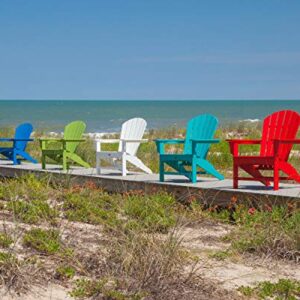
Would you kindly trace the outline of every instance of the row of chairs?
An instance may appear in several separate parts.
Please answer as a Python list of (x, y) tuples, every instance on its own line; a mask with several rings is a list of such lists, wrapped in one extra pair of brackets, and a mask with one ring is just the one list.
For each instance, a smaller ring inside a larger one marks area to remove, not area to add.
[[(262, 138), (258, 140), (232, 139), (228, 141), (233, 158), (233, 187), (238, 188), (238, 180), (252, 180), (259, 181), (268, 187), (273, 180), (273, 189), (278, 190), (280, 180), (292, 180), (300, 183), (300, 174), (288, 161), (291, 150), (294, 144), (300, 144), (300, 139), (296, 139), (300, 123), (300, 116), (297, 112), (289, 110), (283, 110), (266, 117), (263, 123)], [(155, 140), (160, 159), (159, 166), (160, 181), (165, 181), (165, 174), (177, 174), (183, 175), (193, 182), (197, 182), (197, 174), (209, 174), (220, 180), (225, 179), (208, 160), (207, 155), (211, 144), (219, 143), (219, 140), (214, 138), (218, 123), (217, 118), (209, 114), (202, 114), (188, 121), (185, 139), (159, 139)], [(117, 168), (121, 169), (123, 177), (127, 175), (127, 161), (150, 175), (152, 172), (136, 155), (140, 143), (148, 141), (143, 138), (146, 127), (146, 121), (141, 118), (134, 118), (123, 123), (119, 139), (96, 139), (96, 164), (97, 174), (102, 174), (101, 159), (111, 160)], [(84, 167), (90, 167), (75, 151), (80, 142), (84, 141), (82, 137), (86, 127), (85, 123), (81, 121), (73, 121), (65, 127), (63, 138), (40, 138), (40, 143), (42, 155), (42, 168), (46, 169), (46, 157), (50, 158), (54, 161), (62, 164), (64, 170), (69, 168), (70, 160)], [(30, 136), (33, 129), (31, 124), (25, 123), (16, 128), (15, 138), (2, 138), (0, 141), (13, 142), (13, 147), (0, 147), (0, 153), (10, 160), (15, 164), (19, 164), (22, 158), (37, 163), (25, 150), (27, 143), (32, 140)], [(260, 151), (259, 155), (244, 156), (239, 154), (239, 145), (260, 144)], [(165, 153), (166, 144), (177, 145), (183, 145), (183, 153)], [(118, 151), (102, 151), (101, 145), (105, 143), (118, 143), (119, 143)], [(239, 176), (240, 168), (253, 177), (245, 177)], [(273, 176), (263, 176), (261, 170), (273, 171)], [(287, 176), (281, 176), (280, 172), (284, 172)]]

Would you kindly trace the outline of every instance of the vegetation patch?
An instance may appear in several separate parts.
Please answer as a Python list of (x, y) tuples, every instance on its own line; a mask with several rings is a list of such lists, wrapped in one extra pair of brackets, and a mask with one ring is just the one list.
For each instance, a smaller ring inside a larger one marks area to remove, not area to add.
[(224, 251), (217, 251), (209, 255), (210, 257), (221, 261), (227, 259), (227, 258), (232, 256), (232, 252), (228, 251), (230, 250), (226, 250)]
[(286, 279), (280, 279), (278, 282), (274, 283), (268, 281), (260, 282), (257, 286), (253, 287), (245, 286), (241, 286), (238, 290), (245, 296), (251, 297), (255, 297), (261, 299), (296, 300), (300, 298), (300, 282), (292, 280)]
[(78, 193), (73, 192), (66, 195), (64, 199), (63, 208), (66, 218), (71, 221), (76, 221), (88, 223), (93, 224), (104, 224), (112, 226), (116, 226), (118, 222), (117, 217), (117, 212), (116, 197), (111, 196), (105, 193), (102, 193), (98, 191), (89, 191), (86, 189)]
[(266, 207), (260, 210), (253, 208), (245, 209), (245, 207), (237, 207), (236, 211), (234, 215), (237, 224), (237, 228), (227, 237), (231, 241), (232, 249), (242, 253), (245, 252), (250, 252), (260, 254), (264, 254), (275, 257), (279, 257), (298, 261), (300, 256), (300, 210), (288, 206), (284, 207), (275, 206), (273, 207)]
[(49, 184), (49, 178), (45, 177), (41, 179), (36, 178), (33, 174), (23, 176), (19, 178), (7, 180), (4, 180), (3, 184), (0, 185), (0, 198), (5, 201), (22, 200), (28, 201), (37, 200), (41, 201), (42, 200), (47, 200), (52, 190)]
[(13, 240), (11, 236), (5, 233), (0, 233), (0, 247), (5, 248), (9, 248), (9, 247), (13, 242)]
[(165, 193), (153, 195), (130, 195), (125, 198), (124, 207), (124, 211), (126, 215), (130, 219), (127, 224), (127, 228), (132, 229), (136, 228), (145, 229), (149, 232), (166, 232), (171, 227), (175, 225), (176, 218), (175, 211), (175, 201), (174, 197), (170, 195)]
[(60, 280), (64, 280), (73, 278), (75, 276), (76, 272), (75, 268), (69, 265), (62, 265), (56, 268), (55, 278)]
[(58, 252), (61, 248), (61, 242), (60, 238), (59, 231), (55, 230), (45, 230), (38, 228), (34, 228), (24, 234), (23, 241), (24, 245), (37, 251), (43, 254), (48, 255), (54, 254)]
[(50, 223), (55, 224), (56, 218), (58, 215), (57, 209), (51, 208), (47, 202), (42, 200), (33, 200), (29, 202), (18, 200), (15, 201), (12, 201), (7, 203), (6, 207), (9, 211), (13, 212), (14, 216), (19, 220), (26, 223), (33, 224), (37, 224), (45, 221), (49, 221)]
[(106, 278), (99, 280), (80, 279), (76, 281), (76, 285), (70, 294), (73, 298), (84, 299), (91, 297), (95, 297), (100, 296), (105, 299), (122, 300), (139, 300), (144, 298), (144, 294), (127, 294), (127, 295), (123, 292), (115, 289), (117, 284), (115, 280)]

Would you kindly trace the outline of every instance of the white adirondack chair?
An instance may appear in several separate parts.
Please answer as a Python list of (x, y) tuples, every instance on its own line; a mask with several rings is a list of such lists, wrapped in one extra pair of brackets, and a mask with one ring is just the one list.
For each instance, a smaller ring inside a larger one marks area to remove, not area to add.
[[(122, 171), (122, 176), (127, 176), (127, 162), (129, 162), (146, 173), (150, 174), (153, 172), (135, 155), (141, 142), (146, 142), (147, 140), (142, 138), (147, 124), (145, 120), (141, 118), (133, 118), (123, 123), (120, 136), (120, 139), (99, 139), (95, 140), (96, 144), (96, 164), (97, 174), (101, 174), (101, 159), (107, 160), (111, 160), (117, 168)], [(106, 143), (115, 143), (119, 141), (119, 147), (118, 151), (101, 151), (101, 144)], [(121, 160), (121, 164), (117, 163)]]

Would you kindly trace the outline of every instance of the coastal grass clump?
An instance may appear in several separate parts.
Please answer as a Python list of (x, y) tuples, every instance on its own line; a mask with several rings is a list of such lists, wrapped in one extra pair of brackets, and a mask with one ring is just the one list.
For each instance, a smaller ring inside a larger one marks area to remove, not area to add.
[(289, 279), (280, 279), (276, 282), (264, 281), (259, 283), (255, 287), (245, 286), (241, 286), (238, 290), (245, 296), (251, 298), (266, 299), (291, 300), (295, 300), (300, 298), (300, 281), (293, 280)]
[(23, 244), (27, 247), (37, 251), (42, 254), (46, 255), (50, 255), (58, 253), (61, 250), (62, 246), (60, 235), (60, 234), (58, 230), (48, 229), (50, 230), (45, 230), (38, 228), (33, 228), (25, 233), (23, 239)]
[(297, 261), (300, 259), (300, 210), (290, 205), (284, 206), (272, 206), (265, 205), (262, 209), (257, 209), (252, 207), (246, 208), (238, 205), (233, 215), (237, 226), (226, 238), (231, 242), (231, 248), (241, 253), (245, 253), (246, 252), (260, 255), (263, 254), (267, 256), (287, 259)]
[(7, 203), (6, 208), (8, 211), (12, 212), (15, 218), (20, 221), (30, 224), (38, 224), (42, 222), (48, 221), (52, 224), (56, 224), (56, 219), (58, 216), (58, 211), (54, 208), (50, 207), (50, 206), (46, 201), (40, 200), (34, 200), (27, 202), (28, 201), (14, 200), (16, 201), (11, 201)]
[(119, 197), (110, 195), (100, 190), (96, 189), (91, 189), (87, 187), (84, 188), (74, 189), (64, 195), (63, 203), (62, 207), (65, 215), (68, 220), (72, 221), (76, 221), (93, 224), (103, 224), (109, 226), (117, 226), (118, 222), (118, 218), (117, 215), (118, 211), (118, 207), (117, 202)]
[(11, 291), (12, 290), (18, 293), (26, 292), (31, 283), (35, 281), (34, 267), (29, 265), (26, 259), (20, 261), (13, 253), (7, 252), (0, 252), (0, 288), (7, 291)]
[(13, 245), (14, 240), (13, 239), (9, 234), (5, 233), (0, 233), (0, 247), (3, 248), (9, 248), (12, 243)]
[(174, 227), (176, 220), (175, 208), (176, 204), (174, 197), (166, 193), (160, 193), (152, 195), (145, 195), (141, 194), (125, 196), (124, 207), (124, 213), (129, 219), (126, 225), (128, 229), (129, 228), (136, 228), (143, 229), (149, 232), (167, 232), (169, 228)]
[(37, 200), (41, 201), (45, 201), (50, 198), (52, 193), (56, 192), (50, 187), (49, 178), (46, 176), (42, 178), (38, 178), (32, 174), (16, 178), (7, 180), (3, 180), (0, 186), (0, 199), (6, 201), (22, 200), (27, 201)]
[(97, 265), (98, 272), (91, 278), (83, 277), (76, 281), (70, 296), (80, 299), (90, 298), (95, 299), (176, 299), (176, 296), (181, 295), (181, 299), (204, 299), (206, 294), (196, 272), (196, 263), (191, 265), (191, 258), (182, 247), (182, 241), (179, 232), (179, 228), (176, 228), (163, 238), (136, 229), (124, 231), (117, 231), (110, 239), (105, 252), (105, 258), (101, 254), (102, 264), (98, 265), (94, 262), (93, 266)]
[(61, 265), (56, 268), (55, 273), (55, 278), (62, 281), (64, 280), (68, 280), (73, 278), (76, 274), (76, 270), (73, 266), (66, 264), (68, 265)]

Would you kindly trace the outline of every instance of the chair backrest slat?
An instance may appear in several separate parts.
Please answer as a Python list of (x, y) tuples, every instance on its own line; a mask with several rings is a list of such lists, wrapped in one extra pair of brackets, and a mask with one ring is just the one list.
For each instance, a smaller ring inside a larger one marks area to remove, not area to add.
[[(192, 154), (192, 144), (191, 139), (210, 139), (214, 138), (214, 135), (218, 125), (218, 119), (212, 115), (208, 114), (204, 114), (196, 117), (192, 119), (188, 122), (187, 127), (186, 138), (184, 146), (184, 154)], [(208, 144), (201, 144), (199, 143), (196, 148), (196, 155), (200, 158), (206, 158), (210, 145)]]
[[(297, 112), (289, 110), (282, 110), (274, 113), (265, 118), (263, 123), (263, 127), (261, 148), (260, 155), (263, 156), (274, 156), (274, 151), (273, 140), (276, 139), (282, 140), (285, 139), (293, 139), (296, 137), (300, 123), (300, 116)], [(278, 157), (282, 160), (287, 161), (291, 150), (293, 145), (291, 144), (281, 144), (278, 153)]]
[[(29, 123), (25, 123), (18, 126), (15, 131), (15, 139), (29, 139), (31, 134), (33, 130), (33, 126)], [(16, 141), (15, 144), (15, 148), (21, 151), (24, 151), (26, 148), (28, 141)]]
[[(133, 118), (123, 123), (122, 126), (120, 137), (120, 139), (137, 140), (138, 140), (142, 139), (146, 128), (147, 124), (145, 120), (141, 118)], [(127, 143), (126, 146), (126, 152), (131, 155), (135, 155), (137, 151), (140, 144), (139, 142), (135, 143)], [(122, 151), (122, 142), (120, 142), (119, 147), (119, 151)]]
[[(64, 133), (64, 138), (67, 139), (81, 139), (86, 127), (86, 124), (82, 121), (74, 121), (65, 126)], [(80, 142), (70, 142), (66, 144), (66, 150), (72, 153), (75, 152), (76, 149), (79, 143)]]

